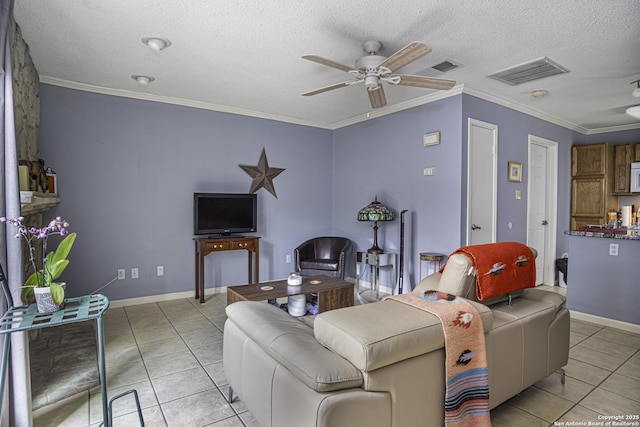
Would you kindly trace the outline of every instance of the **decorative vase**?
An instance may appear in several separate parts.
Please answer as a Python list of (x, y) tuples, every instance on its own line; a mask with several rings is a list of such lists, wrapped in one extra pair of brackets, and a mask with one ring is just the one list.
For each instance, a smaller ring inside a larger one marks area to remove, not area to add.
[[(33, 287), (37, 308), (38, 313), (52, 313), (61, 310), (64, 306), (64, 300), (62, 304), (58, 305), (54, 303), (51, 294), (50, 287)], [(63, 282), (61, 286), (65, 287)]]

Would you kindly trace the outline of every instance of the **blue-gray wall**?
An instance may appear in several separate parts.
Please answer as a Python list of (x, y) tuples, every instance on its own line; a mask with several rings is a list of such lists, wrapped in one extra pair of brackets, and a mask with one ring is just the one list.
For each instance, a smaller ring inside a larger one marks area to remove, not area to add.
[[(192, 193), (196, 191), (248, 192), (251, 180), (237, 165), (255, 165), (264, 146), (271, 166), (287, 169), (274, 180), (278, 200), (264, 190), (258, 190), (261, 244), (260, 279), (282, 279), (294, 268), (284, 260), (300, 242), (317, 235), (343, 235), (354, 240), (361, 250), (371, 246), (372, 236), (371, 224), (356, 221), (357, 211), (376, 197), (397, 212), (408, 208), (407, 258), (408, 272), (404, 284), (415, 284), (419, 272), (418, 253), (425, 251), (449, 253), (464, 243), (467, 124), (469, 117), (498, 125), (498, 240), (526, 241), (527, 142), (529, 133), (559, 143), (558, 255), (569, 249), (563, 231), (569, 228), (570, 171), (570, 145), (587, 141), (584, 135), (467, 94), (452, 97), (332, 131), (256, 118), (77, 91), (43, 84), (41, 88), (40, 148), (42, 157), (58, 174), (61, 203), (51, 214), (65, 216), (79, 236), (70, 257), (72, 263), (65, 275), (71, 296), (89, 293), (114, 277), (118, 268), (139, 267), (141, 279), (118, 281), (102, 292), (112, 299), (119, 299), (193, 290), (194, 274), (192, 231)], [(246, 283), (246, 254), (231, 251), (206, 257), (206, 288)], [(380, 225), (379, 244), (388, 251), (399, 251), (399, 220)], [(507, 161), (523, 162), (523, 183), (507, 183)], [(423, 148), (422, 135), (439, 130), (441, 144)], [(155, 277), (155, 265), (165, 265), (165, 277)], [(436, 167), (434, 176), (423, 176), (424, 167)], [(522, 201), (512, 197), (515, 188), (522, 189)], [(506, 225), (510, 220), (515, 225), (510, 231)]]
[[(192, 193), (200, 191), (247, 193), (252, 179), (237, 165), (256, 165), (264, 146), (270, 166), (286, 168), (274, 181), (278, 200), (263, 189), (258, 191), (259, 215), (258, 234), (261, 238), (260, 279), (283, 278), (290, 272), (293, 264), (285, 264), (285, 257), (300, 242), (310, 236), (331, 232), (332, 176), (332, 144), (330, 131), (273, 121), (152, 102), (128, 99), (41, 85), (41, 104), (40, 145), (41, 155), (57, 173), (61, 203), (51, 214), (64, 216), (79, 235), (70, 256), (71, 263), (64, 276), (70, 295), (87, 294), (114, 277), (118, 268), (127, 268), (127, 279), (113, 284), (103, 292), (112, 299), (119, 299), (190, 290), (194, 287), (194, 244), (192, 240)], [(240, 251), (210, 255), (206, 259), (206, 287), (246, 283), (246, 255)], [(129, 281), (130, 267), (139, 267), (140, 279)], [(164, 277), (155, 277), (156, 265), (164, 265)]]
[[(462, 214), (460, 203), (461, 179), (461, 136), (460, 120), (462, 97), (456, 96), (343, 128), (334, 131), (333, 188), (334, 201), (332, 214), (336, 231), (354, 239), (362, 249), (370, 247), (373, 240), (373, 232), (369, 223), (352, 223), (358, 211), (378, 196), (378, 200), (397, 212), (407, 209), (406, 245), (412, 250), (406, 260), (410, 276), (405, 278), (404, 284), (414, 283), (418, 275), (418, 253), (427, 251), (440, 252), (448, 254), (460, 246), (460, 230), (458, 225)], [(379, 243), (385, 250), (398, 253), (400, 242), (400, 222), (397, 218), (394, 222), (380, 223)], [(423, 134), (440, 131), (440, 145), (423, 147)], [(434, 176), (423, 176), (424, 167), (435, 167)], [(382, 283), (389, 284), (388, 277), (383, 274)], [(368, 281), (368, 275), (364, 273), (363, 278)]]
[[(556, 253), (561, 254), (567, 251), (567, 241), (563, 231), (569, 229), (570, 212), (571, 146), (584, 137), (580, 134), (565, 128), (491, 102), (465, 94), (463, 109), (463, 141), (467, 141), (467, 120), (471, 118), (498, 125), (498, 192), (497, 241), (515, 241), (526, 243), (527, 229), (528, 146), (529, 135), (535, 135), (558, 143), (558, 196)], [(523, 167), (521, 183), (508, 182), (508, 161), (522, 162)], [(521, 190), (522, 198), (517, 201), (514, 196), (517, 189)], [(467, 146), (463, 144), (464, 155), (466, 160)], [(508, 222), (513, 222), (513, 229), (508, 228)], [(465, 173), (464, 183), (466, 183), (466, 169), (462, 169)], [(466, 195), (466, 184), (463, 191)]]
[[(640, 325), (640, 312), (637, 307), (640, 296), (640, 279), (638, 279), (638, 261), (640, 257), (640, 241), (576, 236), (569, 236), (569, 246), (570, 254), (568, 268), (567, 306), (571, 310)], [(618, 244), (618, 256), (609, 255), (609, 244)]]

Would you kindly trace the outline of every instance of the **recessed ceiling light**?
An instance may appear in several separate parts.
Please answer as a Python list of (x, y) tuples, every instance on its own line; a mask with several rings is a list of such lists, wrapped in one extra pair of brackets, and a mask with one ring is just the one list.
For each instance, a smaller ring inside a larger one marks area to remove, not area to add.
[(632, 117), (640, 119), (640, 105), (637, 106), (631, 107), (629, 107), (626, 111), (626, 113)]
[(167, 39), (162, 38), (158, 37), (142, 37), (142, 42), (147, 45), (152, 49), (156, 51), (160, 51), (170, 46), (172, 42)]
[(131, 78), (135, 80), (139, 85), (143, 86), (147, 86), (147, 85), (155, 80), (155, 78), (151, 76), (139, 75), (132, 75)]
[(535, 90), (531, 92), (531, 96), (535, 98), (541, 98), (547, 95), (549, 91), (545, 90)]

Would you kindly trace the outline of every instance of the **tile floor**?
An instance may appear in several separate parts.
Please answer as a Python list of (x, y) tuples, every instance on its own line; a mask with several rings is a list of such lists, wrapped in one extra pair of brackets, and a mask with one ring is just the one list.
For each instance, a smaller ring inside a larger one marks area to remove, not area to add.
[[(239, 400), (230, 405), (225, 398), (228, 387), (222, 368), (222, 332), (225, 319), (226, 294), (209, 295), (205, 305), (191, 298), (119, 308), (111, 308), (105, 315), (105, 336), (107, 352), (107, 380), (110, 397), (135, 387), (139, 394), (146, 426), (213, 426), (226, 427), (257, 426), (255, 420)], [(566, 369), (566, 384), (562, 386), (557, 372), (491, 411), (492, 426), (544, 426), (561, 425), (553, 422), (598, 422), (601, 415), (636, 415), (640, 413), (640, 335), (578, 321), (572, 321), (570, 359)], [(102, 418), (100, 388), (96, 388), (34, 411), (34, 426), (98, 426)], [(137, 426), (137, 416), (132, 398), (123, 398), (114, 405), (114, 426)]]

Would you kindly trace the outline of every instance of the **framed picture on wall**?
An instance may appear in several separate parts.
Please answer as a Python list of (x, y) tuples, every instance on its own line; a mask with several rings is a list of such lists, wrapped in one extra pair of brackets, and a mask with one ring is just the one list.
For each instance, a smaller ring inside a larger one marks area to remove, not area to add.
[(522, 163), (518, 162), (509, 161), (508, 164), (508, 181), (511, 182), (522, 182)]

